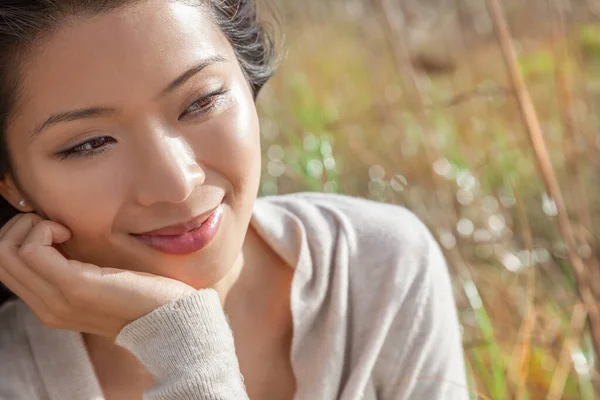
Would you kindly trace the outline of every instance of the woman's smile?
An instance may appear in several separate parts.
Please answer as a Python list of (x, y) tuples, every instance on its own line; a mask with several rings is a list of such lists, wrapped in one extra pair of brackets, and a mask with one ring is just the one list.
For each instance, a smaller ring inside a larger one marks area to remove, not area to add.
[(206, 247), (212, 240), (215, 237), (223, 217), (223, 204), (221, 203), (208, 214), (202, 215), (182, 224), (170, 226), (142, 234), (131, 234), (136, 238), (146, 245), (158, 251), (169, 254), (178, 255), (184, 255), (194, 253)]

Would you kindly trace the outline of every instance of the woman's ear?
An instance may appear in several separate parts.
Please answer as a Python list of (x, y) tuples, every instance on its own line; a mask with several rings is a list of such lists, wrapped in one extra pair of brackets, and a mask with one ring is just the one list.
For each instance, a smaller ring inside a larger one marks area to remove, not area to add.
[(33, 209), (27, 202), (21, 194), (11, 174), (7, 172), (0, 180), (0, 195), (13, 206), (13, 207), (22, 212), (32, 212)]

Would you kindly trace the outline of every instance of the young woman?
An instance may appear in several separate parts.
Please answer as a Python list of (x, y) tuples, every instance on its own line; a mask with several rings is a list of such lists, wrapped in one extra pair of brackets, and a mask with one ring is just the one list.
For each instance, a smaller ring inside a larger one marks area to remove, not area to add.
[(301, 194), (256, 199), (261, 165), (256, 95), (272, 73), (272, 44), (257, 20), (254, 0), (5, 0), (0, 3), (0, 117), (3, 212), (6, 218), (0, 233), (0, 280), (13, 294), (0, 308), (0, 398), (9, 400), (168, 399), (368, 399), (466, 399), (467, 394), (459, 327), (446, 265), (433, 237), (416, 217), (404, 208), (341, 196)]

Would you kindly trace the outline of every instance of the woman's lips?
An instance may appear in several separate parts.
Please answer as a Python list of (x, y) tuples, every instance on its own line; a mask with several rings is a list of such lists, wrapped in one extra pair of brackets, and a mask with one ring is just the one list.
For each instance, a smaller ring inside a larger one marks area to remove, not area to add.
[[(209, 244), (216, 234), (220, 225), (223, 215), (223, 204), (220, 204), (199, 227), (195, 222), (196, 228), (191, 229), (181, 234), (163, 234), (170, 228), (166, 228), (142, 234), (138, 234), (132, 235), (143, 243), (156, 250), (164, 253), (176, 255), (182, 255), (194, 253), (200, 250)], [(190, 224), (194, 225), (192, 220)]]

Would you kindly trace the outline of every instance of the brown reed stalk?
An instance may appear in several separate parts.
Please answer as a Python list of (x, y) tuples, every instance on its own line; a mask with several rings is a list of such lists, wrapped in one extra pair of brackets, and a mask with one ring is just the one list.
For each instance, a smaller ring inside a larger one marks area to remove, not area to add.
[(519, 331), (518, 340), (513, 353), (512, 360), (517, 360), (512, 373), (512, 378), (516, 383), (516, 394), (515, 399), (520, 399), (525, 398), (528, 373), (529, 360), (531, 355), (532, 335), (536, 322), (535, 294), (536, 274), (536, 268), (533, 257), (533, 236), (523, 201), (515, 186), (511, 183), (512, 189), (515, 199), (523, 237), (528, 253), (527, 292), (527, 304), (524, 318)]
[[(569, 61), (570, 53), (567, 41), (567, 33), (564, 13), (562, 5), (563, 0), (548, 0), (553, 20), (551, 25), (555, 62), (555, 78), (558, 95), (558, 100), (564, 133), (565, 165), (569, 180), (570, 203), (577, 218), (578, 225), (574, 231), (577, 243), (588, 247), (590, 255), (585, 259), (588, 268), (590, 287), (595, 298), (600, 298), (600, 263), (595, 252), (591, 251), (594, 238), (593, 225), (587, 193), (584, 186), (580, 165), (582, 158), (577, 148), (577, 132), (580, 128), (574, 115), (574, 100), (572, 72), (569, 68)], [(600, 382), (598, 373), (600, 366), (596, 365), (592, 380), (595, 389), (600, 392)]]
[(571, 80), (571, 71), (569, 71), (569, 50), (567, 44), (565, 22), (560, 0), (549, 0), (553, 18), (552, 25), (552, 36), (555, 64), (555, 80), (558, 93), (557, 97), (564, 131), (565, 158), (567, 171), (570, 179), (572, 193), (571, 198), (576, 204), (575, 209), (578, 215), (579, 222), (586, 225), (586, 229), (591, 227), (591, 217), (588, 206), (587, 197), (581, 178), (579, 164), (579, 155), (576, 146), (577, 126), (573, 113), (575, 108), (574, 101), (573, 84)]
[(596, 298), (600, 298), (600, 263), (591, 250), (593, 238), (593, 225), (587, 193), (584, 186), (580, 165), (581, 155), (577, 148), (577, 133), (579, 129), (576, 119), (573, 114), (575, 109), (574, 102), (573, 83), (571, 77), (572, 73), (569, 69), (569, 51), (566, 36), (565, 18), (561, 0), (548, 0), (553, 18), (552, 28), (555, 62), (555, 78), (558, 95), (557, 95), (564, 133), (563, 139), (566, 169), (569, 178), (568, 182), (570, 195), (569, 200), (577, 217), (577, 224), (574, 233), (579, 242), (590, 249), (590, 255), (585, 261), (590, 267), (591, 288)]
[(515, 91), (521, 115), (527, 130), (533, 149), (539, 170), (550, 196), (556, 205), (559, 230), (568, 250), (568, 257), (574, 274), (579, 295), (587, 312), (592, 342), (596, 356), (600, 356), (600, 317), (590, 285), (588, 273), (584, 264), (578, 253), (577, 244), (558, 182), (552, 166), (548, 150), (544, 140), (542, 129), (530, 94), (526, 85), (518, 63), (517, 53), (513, 45), (509, 29), (499, 0), (487, 0), (488, 7), (496, 30), (496, 34), (507, 68), (511, 83)]
[(570, 326), (570, 332), (564, 341), (556, 368), (553, 374), (549, 390), (547, 395), (546, 400), (561, 400), (565, 385), (571, 365), (571, 353), (575, 345), (579, 339), (585, 326), (586, 316), (587, 313), (585, 308), (582, 304), (578, 304), (573, 309)]
[[(529, 369), (529, 361), (531, 356), (532, 334), (535, 327), (537, 315), (534, 303), (535, 287), (535, 267), (533, 263), (533, 238), (523, 203), (514, 186), (511, 185), (515, 198), (521, 223), (522, 234), (528, 250), (529, 258), (527, 276), (527, 302), (517, 337), (511, 355), (511, 365), (507, 367), (507, 379), (514, 387), (514, 397), (516, 400), (526, 398)], [(472, 65), (472, 57), (465, 57), (463, 67), (472, 87), (476, 87), (475, 70)], [(467, 38), (464, 29), (460, 29), (455, 40), (461, 54), (468, 55)], [(470, 17), (463, 0), (452, 0), (460, 19), (465, 20)], [(491, 111), (486, 101), (474, 104), (472, 108), (474, 114), (480, 116), (489, 115)], [(513, 95), (511, 88), (501, 88), (505, 96)], [(485, 156), (486, 162), (490, 162)], [(480, 90), (475, 88), (474, 92)]]

